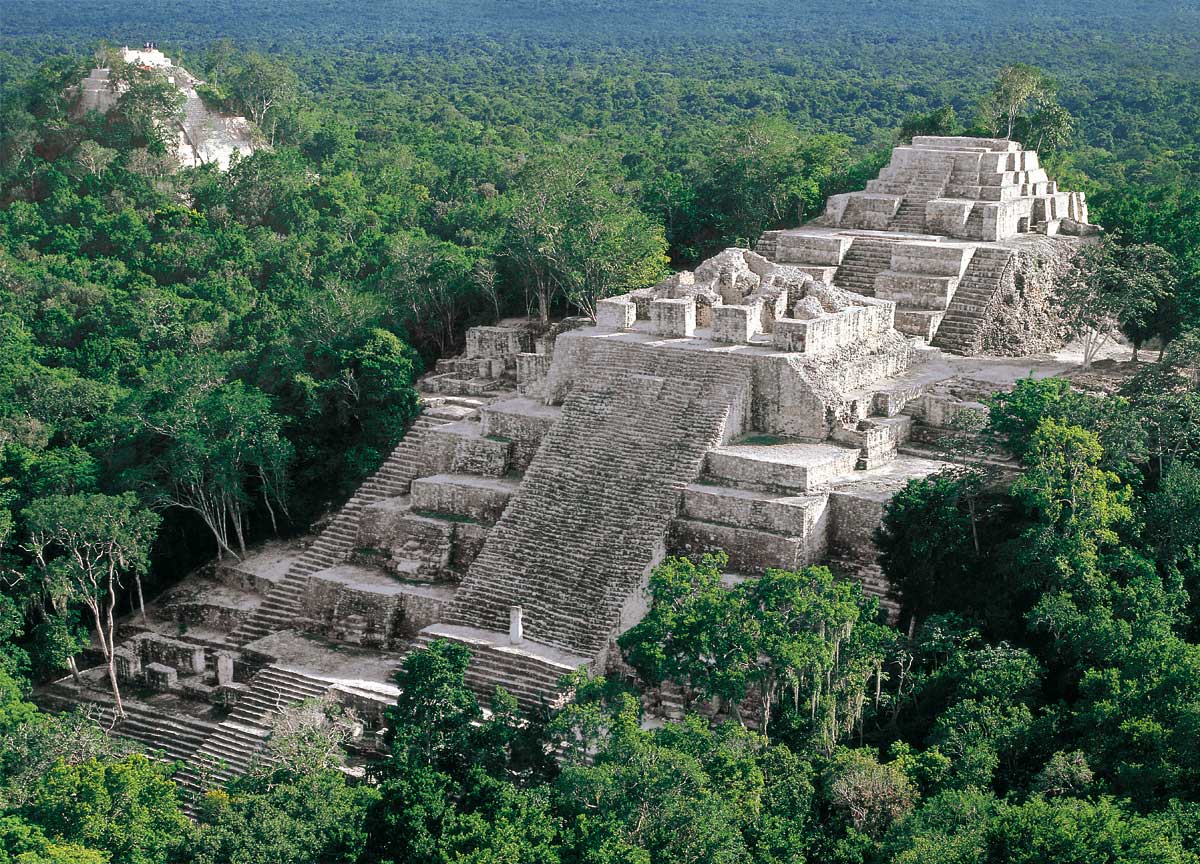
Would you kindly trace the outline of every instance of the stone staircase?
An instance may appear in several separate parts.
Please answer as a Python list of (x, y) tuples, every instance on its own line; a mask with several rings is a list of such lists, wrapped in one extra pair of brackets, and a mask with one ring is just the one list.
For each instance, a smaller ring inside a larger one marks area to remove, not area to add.
[[(78, 691), (72, 690), (59, 691), (57, 687), (38, 694), (38, 705), (46, 710), (68, 711), (80, 706), (81, 700), (90, 707), (90, 717), (107, 732), (136, 742), (144, 746), (152, 756), (158, 756), (167, 761), (184, 761), (191, 758), (193, 754), (217, 727), (217, 722), (177, 713), (169, 713), (158, 706), (127, 697), (123, 699), (125, 719), (117, 720), (115, 709), (110, 702), (93, 701)], [(107, 693), (98, 698), (107, 698)]]
[(761, 235), (756, 243), (753, 251), (763, 256), (772, 261), (775, 261), (778, 249), (778, 232), (767, 231)]
[(889, 226), (890, 231), (906, 233), (922, 234), (926, 231), (925, 216), (926, 204), (931, 200), (942, 196), (950, 180), (951, 172), (947, 170), (943, 173), (923, 172), (917, 175), (907, 189), (900, 206)]
[(489, 706), (497, 686), (502, 687), (515, 698), (524, 711), (544, 705), (551, 708), (561, 707), (572, 695), (560, 686), (561, 679), (581, 667), (590, 667), (589, 658), (577, 657), (526, 641), (513, 645), (496, 640), (497, 634), (466, 627), (440, 624), (427, 628), (419, 636), (415, 647), (426, 648), (435, 641), (443, 639), (460, 643), (470, 648), (473, 657), (464, 678), (484, 707)]
[(1006, 270), (1013, 264), (1014, 254), (1011, 250), (997, 247), (981, 246), (976, 249), (931, 343), (935, 347), (958, 354), (971, 354), (977, 352), (986, 309), (1001, 287)]
[(580, 371), (557, 424), (548, 432), (521, 485), (470, 568), (446, 616), (445, 623), (507, 635), (511, 606), (521, 606), (527, 639), (583, 657), (594, 658), (605, 648), (625, 603), (662, 552), (664, 535), (677, 507), (679, 491), (698, 476), (707, 451), (720, 442), (733, 405), (749, 391), (750, 367), (730, 358), (693, 352), (653, 350), (626, 344), (599, 343)]
[(890, 267), (893, 242), (865, 237), (855, 237), (834, 276), (833, 283), (837, 287), (867, 296), (875, 296), (875, 277)]
[(202, 155), (202, 150), (205, 137), (211, 130), (210, 115), (202, 99), (193, 91), (187, 96), (184, 115), (181, 121), (181, 125), (187, 140), (198, 158)]
[(416, 419), (404, 437), (377, 471), (355, 493), (313, 543), (293, 562), (282, 580), (273, 587), (251, 617), (232, 633), (230, 639), (234, 644), (242, 646), (278, 631), (293, 628), (300, 615), (305, 587), (311, 574), (336, 565), (347, 558), (356, 545), (358, 520), (364, 507), (381, 500), (408, 494), (412, 481), (418, 477), (422, 469), (421, 449), (427, 431), (450, 421), (426, 412)]
[(223, 785), (246, 772), (265, 745), (270, 734), (273, 715), (308, 700), (321, 698), (330, 688), (329, 684), (301, 673), (276, 666), (267, 666), (258, 672), (227, 718), (215, 727), (190, 755), (187, 766), (175, 776), (180, 785), (194, 793), (200, 793), (214, 784)]

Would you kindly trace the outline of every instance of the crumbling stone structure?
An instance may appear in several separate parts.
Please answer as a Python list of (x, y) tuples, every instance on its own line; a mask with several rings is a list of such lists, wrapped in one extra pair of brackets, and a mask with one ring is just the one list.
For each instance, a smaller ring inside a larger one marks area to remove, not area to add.
[[(197, 90), (204, 82), (177, 65), (149, 42), (140, 49), (122, 48), (122, 62), (139, 69), (156, 72), (179, 89), (185, 100), (181, 115), (175, 120), (170, 131), (172, 150), (182, 167), (197, 167), (204, 164), (215, 164), (223, 171), (228, 169), (234, 152), (246, 157), (260, 147), (253, 124), (245, 117), (220, 112), (205, 104)], [(106, 113), (112, 110), (129, 84), (114, 78), (112, 68), (93, 68), (79, 85), (74, 110), (78, 116), (91, 111)]]
[[(765, 232), (755, 250), (775, 262), (799, 267), (817, 278), (863, 295), (891, 300), (896, 304), (895, 328), (953, 353), (1031, 353), (1062, 341), (1059, 326), (1047, 307), (1053, 273), (1078, 250), (1079, 237), (1093, 234), (1083, 193), (1060, 191), (1039, 164), (1037, 153), (1006, 139), (917, 136), (910, 145), (895, 147), (889, 164), (865, 191), (832, 196), (819, 220), (798, 229)], [(1020, 311), (1004, 335), (986, 329), (987, 321), (1003, 317), (1001, 306)]]
[[(764, 235), (756, 250), (730, 249), (661, 283), (598, 302), (595, 319), (568, 319), (547, 329), (522, 319), (469, 330), (463, 356), (445, 359), (421, 383), (425, 411), (382, 466), (306, 546), (265, 549), (252, 559), (198, 574), (151, 606), (149, 623), (128, 622), (120, 658), (125, 679), (172, 703), (194, 737), (183, 782), (196, 786), (201, 767), (236, 774), (267, 737), (271, 714), (312, 695), (332, 693), (366, 717), (365, 747), (395, 689), (390, 678), (407, 648), (449, 638), (473, 648), (468, 680), (485, 700), (501, 684), (525, 706), (561, 700), (560, 678), (582, 666), (597, 672), (619, 667), (613, 639), (644, 615), (647, 574), (668, 554), (728, 553), (729, 580), (755, 578), (768, 568), (825, 563), (892, 607), (872, 538), (887, 502), (908, 480), (936, 472), (962, 456), (943, 446), (946, 437), (983, 422), (985, 394), (1010, 386), (1035, 364), (982, 355), (1054, 347), (1051, 330), (1013, 334), (1013, 321), (1037, 312), (1055, 272), (1080, 240), (1055, 236), (1051, 223), (1087, 219), (1082, 199), (1060, 194), (1038, 169), (1035, 156), (1008, 142), (918, 138), (867, 193), (834, 201), (821, 224)], [(972, 200), (962, 224), (1045, 230), (988, 241), (899, 230), (942, 226), (948, 200)], [(131, 700), (133, 738), (157, 740), (150, 713)], [(1037, 374), (1057, 374), (1067, 366), (1041, 362)], [(992, 467), (1011, 469), (1004, 454), (992, 454)], [(46, 699), (68, 699), (66, 680)], [(934, 173), (944, 181), (936, 190), (922, 184)], [(970, 333), (946, 327), (967, 319)]]

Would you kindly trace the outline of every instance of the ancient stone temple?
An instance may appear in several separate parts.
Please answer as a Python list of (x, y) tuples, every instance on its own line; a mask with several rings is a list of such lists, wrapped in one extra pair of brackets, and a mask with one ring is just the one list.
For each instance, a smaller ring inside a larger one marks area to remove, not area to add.
[[(221, 112), (206, 104), (196, 88), (205, 83), (174, 62), (150, 42), (139, 49), (122, 48), (122, 61), (130, 67), (157, 73), (179, 90), (184, 99), (182, 113), (172, 124), (168, 137), (172, 151), (182, 167), (195, 167), (205, 164), (214, 164), (226, 171), (235, 152), (247, 157), (261, 146), (256, 139), (256, 129), (245, 117)], [(114, 108), (128, 84), (114, 76), (114, 69), (103, 67), (93, 69), (77, 88), (74, 111), (78, 116), (92, 110), (105, 114)]]
[(1053, 346), (1059, 340), (1045, 288), (1064, 261), (1064, 244), (1046, 241), (1060, 234), (1092, 234), (1083, 193), (1061, 192), (1040, 166), (1037, 153), (1006, 139), (917, 136), (911, 145), (894, 148), (891, 161), (865, 191), (833, 196), (820, 219), (798, 229), (765, 232), (756, 250), (775, 262), (799, 267), (815, 277), (860, 294), (896, 302), (895, 328), (955, 353), (1025, 353)]
[[(1060, 374), (1072, 365), (1049, 356), (1001, 358), (1055, 347), (1061, 335), (1044, 321), (1053, 277), (1077, 249), (1087, 221), (1083, 197), (1058, 192), (1029, 152), (1006, 140), (917, 138), (865, 192), (836, 197), (816, 224), (764, 234), (756, 249), (730, 249), (657, 285), (599, 302), (596, 319), (568, 319), (546, 330), (522, 319), (469, 330), (464, 355), (443, 361), (421, 382), (425, 411), (386, 461), (318, 535), (298, 547), (270, 546), (245, 561), (219, 564), (194, 576), (152, 606), (148, 622), (127, 621), (121, 674), (137, 692), (120, 732), (161, 747), (190, 764), (180, 780), (198, 786), (204, 768), (220, 779), (244, 769), (267, 736), (273, 714), (308, 697), (325, 693), (356, 707), (365, 721), (364, 751), (394, 690), (390, 676), (410, 647), (449, 638), (474, 649), (469, 681), (485, 699), (501, 684), (525, 706), (561, 700), (559, 678), (581, 666), (599, 673), (616, 665), (615, 637), (644, 614), (647, 574), (667, 555), (726, 551), (729, 580), (754, 579), (766, 569), (826, 563), (889, 605), (872, 538), (887, 500), (911, 478), (928, 475), (963, 457), (939, 446), (945, 436), (979, 424), (985, 396), (1029, 373)], [(46, 704), (106, 697), (65, 679), (40, 694)], [(997, 470), (1013, 470), (1001, 452), (989, 457)]]

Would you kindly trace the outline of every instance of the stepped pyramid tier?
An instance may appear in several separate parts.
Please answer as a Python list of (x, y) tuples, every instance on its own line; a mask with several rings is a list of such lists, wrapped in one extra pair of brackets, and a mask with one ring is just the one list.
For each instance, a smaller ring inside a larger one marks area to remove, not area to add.
[[(986, 460), (996, 477), (1011, 476), (1016, 462), (1000, 451), (965, 457), (960, 437), (986, 419), (985, 397), (1029, 374), (1064, 374), (1073, 361), (987, 355), (1053, 348), (1058, 337), (1040, 303), (1083, 238), (1040, 233), (995, 242), (821, 224), (765, 234), (756, 250), (729, 248), (691, 270), (597, 304), (595, 319), (569, 318), (547, 327), (521, 318), (469, 330), (463, 355), (442, 360), (418, 383), (423, 411), (373, 476), (308, 539), (268, 545), (244, 561), (225, 561), (201, 570), (122, 624), (117, 675), (139, 693), (133, 711), (113, 731), (185, 760), (179, 781), (195, 791), (243, 772), (266, 747), (275, 715), (310, 698), (335, 699), (354, 709), (365, 731), (352, 745), (354, 757), (375, 752), (386, 705), (396, 697), (394, 675), (406, 652), (444, 639), (463, 644), (473, 652), (466, 680), (485, 704), (503, 686), (525, 708), (562, 703), (571, 672), (623, 673), (614, 639), (645, 613), (648, 573), (668, 555), (728, 554), (727, 581), (758, 578), (766, 569), (827, 564), (894, 613), (897, 603), (880, 568), (873, 538), (888, 500), (908, 482), (969, 458)], [(101, 668), (83, 674), (96, 687), (59, 681), (38, 694), (47, 707), (103, 700)], [(677, 712), (680, 696), (666, 690), (646, 697), (653, 711)], [(1021, 153), (1004, 142), (983, 142), (976, 154)], [(897, 205), (890, 218), (914, 219)]]
[[(235, 152), (247, 156), (260, 147), (256, 130), (247, 118), (214, 110), (203, 101), (196, 88), (204, 82), (173, 62), (156, 48), (146, 46), (140, 49), (122, 48), (122, 62), (142, 70), (155, 72), (177, 87), (185, 100), (181, 113), (175, 120), (169, 135), (173, 152), (182, 167), (196, 167), (206, 164), (213, 164), (226, 171)], [(78, 87), (74, 113), (81, 116), (91, 110), (106, 114), (114, 108), (122, 92), (128, 88), (127, 82), (118, 79), (110, 68), (94, 68)]]
[(1040, 166), (1037, 153), (1006, 139), (916, 136), (911, 145), (896, 147), (889, 163), (864, 191), (831, 196), (821, 217), (800, 228), (765, 232), (755, 250), (775, 263), (790, 266), (849, 291), (895, 302), (895, 328), (931, 345), (960, 354), (1024, 354), (1060, 347), (1064, 336), (1052, 299), (1055, 280), (1085, 239), (1100, 230), (1088, 223), (1087, 203), (1082, 193), (1062, 192)]

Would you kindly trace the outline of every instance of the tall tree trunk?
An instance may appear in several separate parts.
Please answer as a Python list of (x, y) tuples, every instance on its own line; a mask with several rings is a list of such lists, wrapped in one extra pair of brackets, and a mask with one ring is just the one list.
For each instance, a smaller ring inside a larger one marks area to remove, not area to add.
[(115, 656), (111, 655), (107, 663), (108, 675), (114, 699), (115, 712), (117, 717), (123, 720), (126, 716), (123, 707), (123, 703), (115, 671)]
[(147, 618), (144, 600), (142, 581), (140, 576), (135, 576), (135, 583), (141, 619), (143, 624), (147, 624)]

